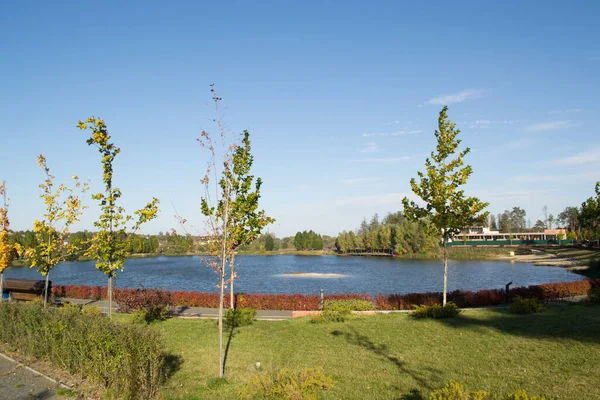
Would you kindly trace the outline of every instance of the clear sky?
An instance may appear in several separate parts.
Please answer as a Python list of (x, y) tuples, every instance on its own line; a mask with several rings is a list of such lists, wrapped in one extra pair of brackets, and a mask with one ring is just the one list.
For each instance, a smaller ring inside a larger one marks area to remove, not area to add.
[[(447, 103), (450, 117), (462, 131), (463, 143), (473, 148), (466, 160), (475, 169), (466, 191), (488, 202), (494, 214), (517, 205), (526, 209), (533, 224), (546, 203), (555, 215), (568, 205), (578, 205), (593, 193), (594, 182), (600, 179), (600, 30), (598, 1), (545, 2), (501, 1), (494, 2), (310, 1), (101, 1), (13, 1), (0, 4), (0, 180), (6, 180), (12, 202), (10, 212), (13, 229), (29, 229), (44, 210), (37, 185), (44, 179), (35, 157), (43, 152), (59, 183), (74, 174), (90, 180), (94, 192), (102, 188), (99, 153), (85, 144), (86, 135), (75, 127), (78, 120), (94, 114), (105, 120), (116, 144), (123, 149), (115, 164), (115, 183), (124, 191), (123, 205), (131, 212), (155, 196), (162, 201), (160, 217), (143, 229), (151, 233), (177, 228), (173, 208), (197, 226), (201, 226), (200, 195), (207, 154), (195, 141), (203, 128), (212, 131), (209, 83), (215, 83), (227, 108), (225, 122), (234, 133), (248, 128), (251, 132), (256, 174), (264, 179), (262, 207), (278, 221), (269, 229), (280, 237), (309, 229), (330, 235), (357, 227), (363, 216), (400, 210), (402, 196), (410, 194), (409, 179), (417, 175), (433, 145), (438, 112)], [(97, 205), (88, 198), (89, 209), (76, 229), (90, 228), (98, 213)]]

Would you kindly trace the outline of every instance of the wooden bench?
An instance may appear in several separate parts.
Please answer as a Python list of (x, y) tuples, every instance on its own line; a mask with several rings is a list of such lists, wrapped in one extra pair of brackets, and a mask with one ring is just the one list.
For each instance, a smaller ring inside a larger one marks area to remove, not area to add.
[[(30, 301), (43, 299), (44, 290), (45, 284), (45, 280), (35, 280), (11, 278), (5, 278), (2, 290), (15, 300), (24, 301)], [(52, 293), (52, 282), (48, 281), (48, 286), (49, 293), (48, 300), (50, 304), (54, 301), (54, 297)]]

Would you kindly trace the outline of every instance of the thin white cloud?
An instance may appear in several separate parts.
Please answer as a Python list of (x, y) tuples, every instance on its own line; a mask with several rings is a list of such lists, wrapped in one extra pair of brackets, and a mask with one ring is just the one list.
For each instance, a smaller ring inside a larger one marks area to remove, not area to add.
[(444, 95), (437, 96), (430, 99), (427, 103), (434, 105), (446, 105), (454, 103), (459, 103), (469, 99), (473, 99), (481, 97), (484, 91), (481, 89), (468, 89), (454, 94)]
[[(348, 197), (342, 198), (336, 202), (338, 206), (351, 205), (371, 206), (376, 205), (382, 206), (383, 205), (397, 205), (398, 208), (400, 208), (402, 203), (402, 199), (407, 195), (403, 193), (388, 193), (384, 194), (363, 196)], [(412, 196), (406, 196), (409, 197), (414, 197)]]
[(361, 152), (366, 153), (378, 152), (378, 147), (376, 142), (368, 142), (365, 147), (360, 150)]
[(512, 140), (507, 143), (507, 147), (511, 149), (521, 149), (527, 147), (531, 145), (531, 141), (526, 139), (519, 139), (515, 140)]
[(548, 112), (549, 115), (564, 114), (578, 113), (582, 111), (582, 109), (580, 108), (572, 108), (568, 109), (558, 109), (552, 110)]
[(344, 179), (341, 181), (343, 184), (350, 185), (361, 184), (378, 182), (381, 181), (381, 178), (350, 178), (348, 179)]
[(579, 172), (567, 174), (539, 175), (526, 175), (516, 176), (509, 179), (511, 182), (518, 183), (559, 183), (564, 184), (586, 182), (595, 182), (598, 178), (598, 173), (595, 171), (588, 171), (584, 172)]
[(488, 120), (474, 120), (470, 125), (471, 128), (488, 128), (492, 123), (492, 121)]
[(361, 136), (365, 137), (378, 136), (384, 137), (410, 135), (422, 133), (424, 131), (422, 130), (399, 130), (401, 131), (387, 132), (379, 132), (365, 133)]
[(476, 129), (483, 128), (483, 129), (491, 127), (493, 125), (502, 125), (515, 124), (519, 122), (518, 120), (495, 120), (479, 119), (470, 123), (470, 127), (474, 129)]
[(411, 159), (413, 157), (407, 156), (403, 156), (401, 157), (396, 157), (370, 158), (366, 158), (353, 160), (353, 162), (362, 163), (388, 164), (397, 163), (407, 161)]
[[(600, 163), (600, 148), (596, 148), (588, 151), (583, 152), (570, 156), (558, 159), (553, 161), (552, 164), (560, 166), (569, 166), (586, 164), (593, 163)], [(597, 173), (599, 179), (600, 177), (600, 173)]]
[(571, 120), (563, 120), (559, 121), (555, 121), (540, 123), (529, 125), (526, 129), (531, 132), (536, 132), (554, 130), (563, 128), (567, 127), (571, 124)]

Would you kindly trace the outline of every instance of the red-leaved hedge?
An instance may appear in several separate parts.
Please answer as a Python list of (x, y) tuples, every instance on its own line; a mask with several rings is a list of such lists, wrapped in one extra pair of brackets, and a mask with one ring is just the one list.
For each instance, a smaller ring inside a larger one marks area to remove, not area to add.
[[(212, 293), (189, 291), (166, 291), (155, 289), (115, 289), (115, 298), (123, 311), (136, 309), (151, 300), (174, 306), (219, 308), (219, 293)], [(320, 295), (239, 293), (235, 295), (236, 306), (265, 310), (289, 310), (293, 311), (318, 310), (320, 305)], [(430, 305), (442, 302), (442, 293), (437, 292), (379, 295), (374, 298), (367, 294), (330, 294), (325, 296), (325, 300), (345, 300), (356, 299), (373, 301), (378, 310), (401, 310), (412, 309), (414, 305)], [(593, 287), (600, 287), (600, 279), (534, 285), (510, 289), (510, 298), (517, 296), (525, 298), (534, 298), (546, 302), (579, 295), (584, 295)], [(504, 289), (487, 289), (475, 292), (458, 290), (448, 293), (447, 300), (455, 303), (460, 307), (481, 307), (501, 304), (507, 301)], [(99, 299), (106, 298), (106, 288), (97, 286), (53, 285), (53, 294), (58, 297), (86, 299)], [(230, 303), (228, 294), (225, 300), (225, 307)]]

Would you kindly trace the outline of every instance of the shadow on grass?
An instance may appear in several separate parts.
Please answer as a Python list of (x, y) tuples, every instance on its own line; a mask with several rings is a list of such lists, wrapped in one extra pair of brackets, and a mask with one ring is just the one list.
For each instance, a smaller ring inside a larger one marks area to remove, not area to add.
[(416, 389), (412, 389), (409, 393), (403, 395), (397, 400), (424, 400), (426, 399), (424, 395), (422, 394), (420, 390)]
[(391, 355), (386, 344), (376, 344), (368, 337), (359, 333), (354, 327), (347, 327), (346, 331), (335, 330), (330, 333), (334, 336), (344, 338), (350, 344), (361, 347), (390, 362), (396, 366), (399, 370), (413, 378), (423, 388), (432, 389), (430, 382), (441, 380), (441, 371), (434, 368), (425, 368), (423, 372), (413, 370), (407, 367), (407, 363)]
[(545, 306), (543, 311), (539, 314), (521, 315), (512, 314), (507, 310), (489, 310), (493, 314), (483, 317), (479, 314), (463, 313), (456, 318), (436, 319), (435, 321), (455, 329), (470, 330), (477, 328), (490, 328), (511, 335), (542, 339), (570, 339), (585, 342), (598, 342), (600, 335), (600, 307), (581, 304), (557, 304)]
[(165, 376), (165, 380), (167, 380), (173, 376), (176, 372), (180, 370), (183, 363), (183, 359), (181, 356), (168, 353), (164, 357), (163, 368), (163, 372)]
[(224, 372), (226, 370), (228, 355), (230, 347), (232, 340), (235, 335), (235, 328), (232, 323), (230, 328), (227, 342), (224, 353), (223, 368)]

